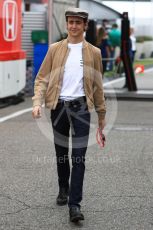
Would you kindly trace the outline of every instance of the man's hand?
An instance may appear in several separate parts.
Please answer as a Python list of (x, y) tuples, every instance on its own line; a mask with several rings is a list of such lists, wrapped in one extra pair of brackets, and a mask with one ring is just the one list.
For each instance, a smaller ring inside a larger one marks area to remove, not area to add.
[(32, 111), (32, 115), (34, 119), (41, 118), (42, 112), (42, 110), (41, 106), (34, 106)]
[(105, 119), (101, 119), (103, 120), (99, 120), (98, 125), (99, 123), (99, 128), (103, 130), (106, 124), (106, 123)]

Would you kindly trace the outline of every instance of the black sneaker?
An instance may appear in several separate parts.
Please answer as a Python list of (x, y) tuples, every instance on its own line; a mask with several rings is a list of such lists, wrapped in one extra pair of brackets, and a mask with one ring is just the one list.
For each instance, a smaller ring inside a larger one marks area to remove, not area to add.
[(62, 205), (66, 205), (68, 202), (68, 189), (66, 188), (60, 188), (59, 191), (59, 193), (56, 200), (56, 204), (62, 206)]
[(72, 206), (74, 207), (70, 207), (69, 211), (70, 219), (71, 222), (78, 222), (80, 220), (84, 220), (84, 216), (81, 212), (79, 207), (77, 206)]

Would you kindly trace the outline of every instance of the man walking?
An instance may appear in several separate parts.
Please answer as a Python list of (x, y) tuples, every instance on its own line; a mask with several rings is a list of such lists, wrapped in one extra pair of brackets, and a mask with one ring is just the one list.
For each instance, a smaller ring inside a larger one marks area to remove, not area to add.
[[(54, 136), (54, 141), (56, 153), (59, 191), (56, 201), (57, 205), (64, 205), (68, 203), (69, 209), (70, 221), (75, 222), (80, 220), (84, 220), (84, 216), (81, 211), (81, 207), (80, 203), (82, 199), (83, 189), (83, 183), (85, 168), (85, 158), (88, 142), (90, 123), (90, 112), (94, 106), (98, 116), (98, 124), (99, 128), (103, 129), (105, 125), (105, 116), (106, 110), (102, 82), (102, 63), (100, 50), (90, 44), (84, 39), (83, 35), (87, 28), (88, 17), (88, 13), (84, 10), (77, 8), (69, 8), (65, 13), (68, 34), (68, 38), (51, 45), (37, 75), (35, 82), (33, 102), (33, 109), (32, 113), (34, 118), (38, 118), (41, 117), (41, 106), (44, 100), (47, 108), (51, 109), (51, 119)], [(72, 142), (72, 153), (71, 157), (72, 161), (72, 168), (70, 181), (69, 183), (70, 169), (68, 153), (69, 149), (69, 132), (71, 128)]]

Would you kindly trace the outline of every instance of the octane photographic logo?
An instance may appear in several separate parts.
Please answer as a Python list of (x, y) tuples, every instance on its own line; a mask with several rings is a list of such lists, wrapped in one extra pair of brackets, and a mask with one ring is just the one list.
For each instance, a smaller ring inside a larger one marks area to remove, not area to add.
[[(108, 134), (111, 130), (116, 119), (118, 110), (118, 105), (115, 93), (115, 91), (110, 83), (109, 87), (114, 94), (112, 98), (106, 98), (106, 110), (107, 108), (106, 117), (106, 125), (104, 129), (104, 133), (107, 137)], [(42, 110), (42, 117), (38, 119), (36, 119), (37, 124), (44, 136), (52, 142), (54, 141), (53, 131), (50, 119), (50, 115), (48, 113), (48, 109), (45, 109), (43, 105)], [(91, 114), (90, 131), (88, 145), (89, 146), (91, 146), (97, 143), (96, 136), (96, 134), (98, 126), (98, 118), (97, 114), (94, 109), (89, 113)], [(82, 119), (79, 115), (79, 113), (72, 112), (69, 110), (65, 111), (67, 112), (69, 118), (70, 124), (71, 122), (72, 117), (79, 119), (82, 123), (86, 124), (87, 122), (86, 120)], [(56, 138), (56, 143), (61, 145), (63, 146), (67, 146), (67, 137), (60, 134), (57, 134), (58, 138)], [(75, 140), (76, 144), (76, 148), (81, 147), (85, 147), (85, 141), (83, 141), (88, 139), (85, 135), (84, 137), (80, 137), (76, 139)], [(87, 70), (87, 71), (92, 73), (95, 77), (96, 78), (99, 74), (100, 73), (90, 67), (86, 66)], [(57, 124), (66, 108), (64, 107), (60, 112), (55, 121), (56, 125)], [(71, 129), (70, 135), (70, 137), (72, 132), (73, 134), (73, 126), (71, 125), (70, 131)], [(69, 143), (70, 148), (72, 146), (71, 139)], [(53, 86), (58, 90), (59, 86)], [(97, 81), (97, 86), (98, 88), (99, 81)], [(96, 92), (96, 87), (94, 89)]]
[(12, 41), (16, 40), (17, 35), (18, 21), (18, 10), (17, 3), (15, 1), (11, 0), (5, 0), (3, 6), (2, 11), (3, 27), (3, 34), (4, 40), (9, 42)]

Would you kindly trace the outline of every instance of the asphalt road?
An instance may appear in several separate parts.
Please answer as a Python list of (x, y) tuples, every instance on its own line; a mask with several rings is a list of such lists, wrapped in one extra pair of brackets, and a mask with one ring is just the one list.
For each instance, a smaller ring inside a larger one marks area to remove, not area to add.
[[(37, 122), (31, 118), (31, 111), (0, 123), (0, 196), (0, 230), (59, 230), (74, 229), (107, 230), (149, 230), (153, 229), (153, 114), (153, 106), (152, 102), (135, 101), (114, 101), (108, 100), (107, 126), (105, 130), (107, 141), (104, 149), (100, 149), (96, 142), (95, 134), (96, 132), (96, 114), (92, 113), (92, 119), (91, 134), (89, 142), (89, 146), (86, 157), (86, 169), (84, 185), (84, 198), (82, 202), (82, 210), (85, 216), (85, 221), (77, 225), (69, 222), (68, 210), (67, 206), (63, 207), (57, 207), (55, 201), (58, 191), (54, 148), (52, 140), (52, 132), (49, 117), (49, 111), (44, 111), (43, 118)], [(11, 106), (0, 110), (0, 118), (4, 117), (17, 111), (31, 107), (31, 99), (27, 97), (26, 101), (15, 106)]]

